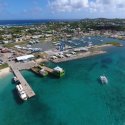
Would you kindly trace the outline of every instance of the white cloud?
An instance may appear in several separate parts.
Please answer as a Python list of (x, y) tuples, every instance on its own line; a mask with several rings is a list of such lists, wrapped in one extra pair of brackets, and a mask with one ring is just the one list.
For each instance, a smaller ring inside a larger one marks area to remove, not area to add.
[(63, 12), (68, 11), (69, 12), (75, 10), (80, 10), (84, 8), (87, 8), (88, 6), (88, 0), (51, 0), (50, 2), (49, 0), (49, 5), (51, 8), (52, 9), (55, 11), (59, 11)]
[(49, 5), (53, 11), (65, 12), (69, 12), (78, 10), (82, 10), (86, 9), (94, 12), (98, 11), (99, 12), (109, 12), (107, 11), (111, 12), (120, 11), (125, 11), (125, 0), (94, 0), (96, 1), (88, 0), (49, 0)]
[(116, 12), (114, 11), (118, 12), (120, 10), (124, 11), (125, 9), (125, 0), (97, 0), (94, 2), (89, 2), (89, 8), (99, 11), (104, 12)]

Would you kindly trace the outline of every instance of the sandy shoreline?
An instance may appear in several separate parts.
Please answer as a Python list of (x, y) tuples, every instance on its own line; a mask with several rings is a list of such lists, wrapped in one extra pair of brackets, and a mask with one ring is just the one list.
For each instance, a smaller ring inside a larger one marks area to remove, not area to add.
[(1, 69), (0, 72), (0, 79), (6, 77), (10, 72), (10, 68), (8, 66), (7, 68)]

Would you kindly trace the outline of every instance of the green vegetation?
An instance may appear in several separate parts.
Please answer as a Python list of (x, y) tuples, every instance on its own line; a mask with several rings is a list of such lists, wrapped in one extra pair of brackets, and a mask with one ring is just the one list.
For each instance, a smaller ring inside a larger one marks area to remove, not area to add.
[(114, 46), (119, 46), (117, 47), (123, 46), (118, 42), (112, 41), (114, 42), (106, 42), (106, 44), (110, 44)]
[(3, 47), (5, 47), (10, 48), (15, 46), (16, 45), (22, 45), (26, 44), (26, 41), (24, 42), (12, 43), (8, 43), (3, 45)]
[(3, 47), (11, 48), (12, 47), (16, 44), (12, 43), (6, 43), (8, 44), (4, 44)]
[(0, 40), (4, 40), (2, 36), (0, 36)]
[(3, 64), (1, 65), (0, 66), (0, 70), (8, 67), (8, 64)]

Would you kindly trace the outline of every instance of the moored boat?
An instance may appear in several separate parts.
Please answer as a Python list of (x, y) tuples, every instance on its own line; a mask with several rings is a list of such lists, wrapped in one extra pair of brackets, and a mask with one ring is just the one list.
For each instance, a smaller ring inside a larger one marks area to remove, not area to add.
[(17, 85), (16, 84), (16, 88), (21, 99), (23, 100), (27, 100), (27, 96), (24, 90), (23, 91), (23, 86), (22, 88), (21, 84)]
[(106, 76), (105, 75), (101, 75), (103, 76), (100, 76), (100, 81), (101, 79), (102, 84), (108, 84), (108, 80)]
[(13, 77), (13, 81), (17, 84), (19, 83), (19, 81), (17, 77)]

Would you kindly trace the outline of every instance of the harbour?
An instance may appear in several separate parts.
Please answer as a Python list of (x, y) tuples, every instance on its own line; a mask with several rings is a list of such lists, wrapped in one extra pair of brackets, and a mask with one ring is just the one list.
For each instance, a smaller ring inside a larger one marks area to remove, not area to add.
[[(60, 79), (57, 79), (57, 77), (40, 77), (34, 73), (30, 71), (30, 68), (34, 66), (39, 66), (33, 61), (25, 62), (17, 62), (13, 64), (13, 67), (17, 69), (25, 79), (35, 93), (34, 97), (23, 103), (20, 103), (17, 93), (12, 92), (15, 88), (15, 84), (10, 84), (13, 77), (13, 75), (8, 76), (4, 79), (0, 80), (1, 87), (0, 88), (1, 99), (0, 106), (1, 104), (0, 110), (1, 110), (0, 114), (1, 118), (0, 121), (1, 125), (10, 125), (17, 124), (16, 120), (21, 124), (25, 125), (29, 124), (34, 125), (34, 124), (43, 125), (51, 124), (52, 125), (57, 125), (66, 123), (69, 125), (77, 125), (77, 124), (81, 125), (85, 124), (90, 125), (94, 123), (98, 125), (113, 124), (120, 124), (124, 123), (124, 115), (125, 117), (124, 110), (125, 106), (124, 105), (124, 100), (119, 99), (124, 97), (124, 81), (125, 83), (124, 74), (124, 62), (125, 58), (124, 51), (124, 47), (121, 48), (109, 47), (107, 53), (103, 54), (99, 56), (92, 56), (89, 58), (81, 58), (77, 60), (71, 61), (67, 61), (59, 63), (58, 64), (59, 66), (64, 68), (66, 72), (66, 75)], [(104, 73), (109, 81), (108, 85), (102, 85), (102, 83), (98, 82), (97, 78)], [(51, 66), (51, 64), (43, 66), (41, 68), (50, 67), (56, 67), (57, 63)], [(53, 69), (49, 69), (50, 73)], [(91, 114), (91, 120), (89, 120)], [(36, 113), (34, 116), (34, 112)], [(16, 115), (19, 113), (20, 115)], [(8, 105), (4, 104), (10, 104)], [(9, 120), (3, 120), (8, 119)]]
[[(66, 62), (69, 61), (76, 60), (87, 57), (99, 55), (103, 55), (107, 54), (107, 51), (105, 51), (105, 48), (108, 48), (112, 46), (112, 44), (107, 43), (109, 44), (93, 45), (92, 42), (87, 42), (88, 45), (83, 47), (84, 46), (77, 47), (72, 47), (75, 45), (76, 46), (81, 44), (79, 44), (74, 43), (73, 46), (64, 46), (64, 44), (63, 43), (59, 43), (59, 51), (57, 48), (57, 51), (53, 50), (43, 52), (35, 54), (33, 53), (25, 55), (24, 52), (22, 54), (22, 50), (16, 53), (8, 53), (3, 54), (4, 56), (3, 60), (8, 64), (15, 76), (18, 80), (20, 84), (19, 85), (18, 87), (16, 86), (17, 89), (19, 94), (24, 93), (26, 94), (28, 98), (30, 98), (36, 95), (30, 84), (30, 83), (27, 82), (20, 72), (20, 71), (25, 70), (29, 70), (33, 72), (38, 75), (43, 77), (48, 76), (48, 77), (53, 76), (56, 78), (60, 78), (65, 76), (65, 69), (62, 68), (64, 67), (56, 66), (60, 63)], [(56, 65), (55, 68), (48, 67), (47, 65), (44, 65), (44, 62), (51, 62), (55, 64)], [(89, 37), (90, 39), (92, 38), (90, 37)], [(21, 95), (20, 97), (22, 98)], [(14, 59), (13, 57), (14, 55)], [(69, 48), (70, 47), (72, 48)], [(18, 56), (19, 55), (21, 56)]]
[(9, 65), (11, 69), (15, 76), (14, 79), (15, 83), (18, 83), (18, 85), (16, 85), (16, 87), (18, 90), (19, 91), (21, 90), (17, 88), (20, 88), (17, 86), (20, 86), (23, 93), (26, 93), (26, 95), (29, 99), (30, 98), (36, 95), (34, 91), (30, 86), (29, 84), (25, 79), (20, 72), (20, 71), (25, 70), (30, 70), (37, 74), (37, 75), (41, 75), (39, 74), (43, 75), (44, 76), (43, 72), (41, 73), (40, 73), (41, 69), (43, 69), (47, 72), (47, 76), (49, 72), (49, 74), (55, 74), (55, 76), (60, 77), (64, 76), (60, 73), (64, 70), (62, 68), (58, 67), (53, 69), (46, 66), (42, 66), (37, 63), (34, 61), (29, 61), (24, 63), (18, 62), (8, 62)]
[(0, 0), (0, 125), (125, 125), (125, 13), (125, 0)]

